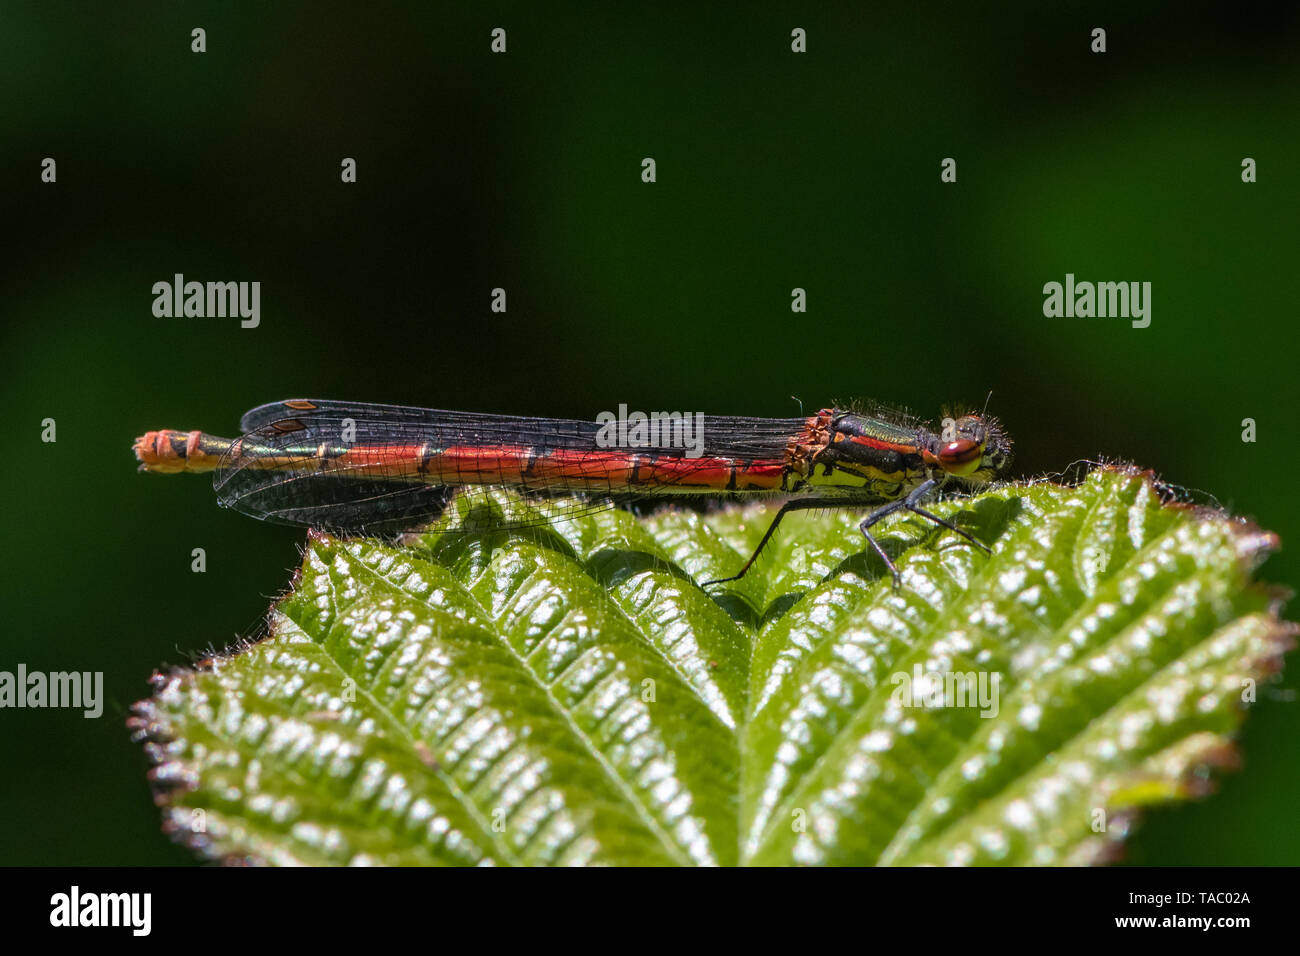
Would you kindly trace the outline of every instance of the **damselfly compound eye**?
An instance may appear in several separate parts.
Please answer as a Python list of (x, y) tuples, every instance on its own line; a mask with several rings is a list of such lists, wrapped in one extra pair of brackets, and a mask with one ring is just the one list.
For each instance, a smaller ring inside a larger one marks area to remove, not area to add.
[(946, 473), (956, 476), (967, 476), (976, 471), (981, 462), (983, 451), (981, 443), (968, 439), (960, 439), (945, 444), (938, 450), (937, 457), (940, 465)]

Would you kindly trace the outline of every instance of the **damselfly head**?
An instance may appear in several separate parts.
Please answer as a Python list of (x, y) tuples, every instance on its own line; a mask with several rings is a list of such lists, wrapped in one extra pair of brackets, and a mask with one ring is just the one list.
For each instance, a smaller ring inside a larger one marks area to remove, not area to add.
[(946, 474), (972, 484), (984, 484), (995, 480), (1005, 472), (1011, 460), (1011, 442), (997, 421), (986, 416), (970, 414), (954, 420), (948, 420), (933, 453), (936, 462)]

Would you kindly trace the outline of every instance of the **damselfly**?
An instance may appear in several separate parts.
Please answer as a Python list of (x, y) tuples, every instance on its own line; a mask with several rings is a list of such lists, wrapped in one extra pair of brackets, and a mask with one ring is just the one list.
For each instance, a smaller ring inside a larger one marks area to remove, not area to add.
[(823, 409), (810, 416), (787, 419), (698, 416), (699, 441), (688, 449), (661, 433), (649, 442), (625, 435), (625, 446), (611, 447), (608, 430), (598, 422), (466, 413), (376, 404), (294, 399), (260, 406), (242, 416), (243, 437), (230, 441), (198, 431), (152, 430), (134, 441), (134, 450), (143, 470), (166, 473), (212, 471), (220, 504), (259, 519), (343, 533), (390, 534), (429, 526), (457, 499), (500, 502), (501, 486), (523, 493), (526, 509), (481, 508), (486, 519), (450, 530), (482, 532), (552, 521), (638, 499), (694, 496), (786, 498), (753, 553), (736, 574), (706, 584), (738, 580), (749, 571), (785, 515), (801, 509), (872, 508), (859, 524), (862, 533), (899, 583), (898, 569), (870, 531), (883, 518), (904, 510), (956, 533), (983, 550), (989, 549), (966, 531), (921, 506), (944, 490), (971, 491), (1003, 476), (1010, 459), (1010, 441), (996, 422), (980, 413), (945, 419), (939, 432), (894, 412)]

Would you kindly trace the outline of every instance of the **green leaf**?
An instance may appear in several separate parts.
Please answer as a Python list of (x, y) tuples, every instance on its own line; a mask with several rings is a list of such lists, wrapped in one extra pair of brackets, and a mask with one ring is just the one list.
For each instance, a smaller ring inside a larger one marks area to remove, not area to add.
[[(613, 510), (510, 534), (418, 536), (401, 548), (311, 534), (294, 590), (272, 609), (269, 637), (193, 668), (156, 675), (154, 696), (136, 705), (132, 726), (146, 747), (167, 831), (209, 857), (276, 863), (492, 864), (1062, 864), (1107, 859), (1139, 806), (1203, 793), (1210, 767), (1224, 764), (1254, 681), (1276, 670), (1295, 630), (1278, 619), (1280, 595), (1249, 580), (1277, 539), (1244, 521), (1204, 509), (1165, 505), (1148, 474), (1102, 468), (1077, 487), (1018, 483), (933, 508), (992, 545), (992, 556), (918, 518), (886, 521), (880, 539), (903, 573), (898, 591), (846, 512), (791, 516), (750, 575), (726, 589), (703, 590), (694, 582), (735, 573), (772, 516), (767, 508), (638, 517)], [(968, 674), (985, 697), (962, 701), (954, 674)], [(502, 497), (501, 508), (530, 507)]]

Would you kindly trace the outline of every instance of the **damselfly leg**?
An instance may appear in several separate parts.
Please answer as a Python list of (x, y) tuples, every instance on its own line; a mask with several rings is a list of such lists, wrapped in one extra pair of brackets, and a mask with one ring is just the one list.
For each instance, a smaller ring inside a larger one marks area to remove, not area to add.
[[(940, 479), (929, 479), (919, 485), (904, 497), (878, 507), (861, 521), (859, 529), (891, 573), (895, 589), (901, 586), (901, 575), (893, 561), (869, 530), (885, 518), (900, 511), (909, 511), (961, 536), (985, 552), (992, 553), (988, 546), (957, 525), (921, 507), (921, 503), (938, 490), (941, 484)], [(796, 499), (785, 504), (778, 512), (753, 553), (737, 574), (730, 577), (706, 581), (702, 586), (725, 583), (741, 579), (752, 567), (784, 516), (789, 512), (814, 508), (844, 507), (850, 504), (816, 499), (810, 500)]]
[(952, 522), (938, 516), (920, 506), (920, 502), (939, 488), (939, 479), (928, 479), (902, 499), (882, 506), (863, 519), (859, 526), (860, 530), (891, 572), (895, 589), (901, 587), (901, 575), (893, 562), (870, 532), (870, 528), (887, 516), (901, 510), (909, 511), (961, 536), (990, 555), (991, 549), (972, 535)]
[(777, 513), (761, 539), (755, 550), (736, 575), (728, 577), (706, 581), (700, 586), (705, 587), (712, 585), (726, 583), (742, 579), (756, 561), (762, 551), (773, 535), (785, 515), (794, 511), (829, 507), (828, 502), (816, 499), (794, 499), (785, 503)]

